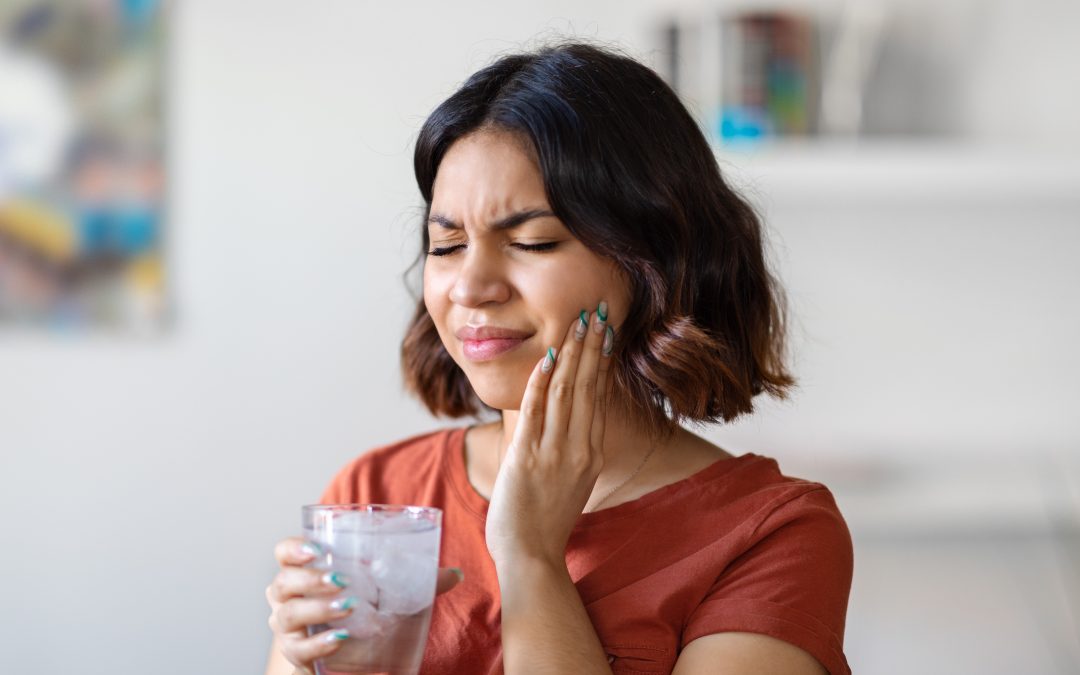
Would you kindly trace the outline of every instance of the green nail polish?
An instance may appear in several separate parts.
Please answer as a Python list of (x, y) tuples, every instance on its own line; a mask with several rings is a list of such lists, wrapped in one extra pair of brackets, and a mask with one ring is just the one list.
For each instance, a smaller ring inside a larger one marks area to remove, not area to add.
[(351, 596), (344, 599), (337, 599), (330, 603), (331, 609), (338, 611), (344, 611), (353, 609), (358, 601), (356, 597), (351, 597)]
[(607, 326), (602, 348), (602, 354), (605, 356), (610, 356), (613, 350), (614, 333), (611, 326)]
[(606, 302), (601, 301), (598, 306), (597, 310), (597, 314), (601, 321), (607, 321), (608, 315), (608, 307)]
[(327, 640), (331, 642), (339, 641), (343, 641), (349, 638), (349, 632), (346, 630), (336, 630), (327, 637)]
[(337, 572), (333, 572), (323, 578), (324, 580), (340, 588), (345, 588), (348, 584), (348, 578)]
[(554, 365), (555, 361), (555, 353), (554, 348), (550, 347), (549, 346), (546, 356), (542, 365), (542, 372), (547, 373), (551, 371)]
[(579, 341), (583, 340), (587, 333), (588, 325), (588, 320), (586, 311), (582, 310), (579, 316), (579, 321), (574, 331), (575, 339)]
[(457, 567), (453, 567), (449, 569), (453, 573), (459, 578), (459, 582), (464, 581), (464, 574), (461, 568)]
[(301, 545), (301, 552), (306, 555), (317, 556), (322, 554), (322, 549), (317, 543), (313, 542), (306, 542)]

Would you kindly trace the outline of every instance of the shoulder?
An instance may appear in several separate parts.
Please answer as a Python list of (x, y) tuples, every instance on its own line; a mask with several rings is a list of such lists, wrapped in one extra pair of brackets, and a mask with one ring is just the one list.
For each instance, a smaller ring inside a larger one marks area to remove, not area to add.
[(775, 458), (750, 452), (736, 455), (684, 430), (680, 452), (672, 455), (663, 478), (665, 483), (688, 487), (698, 502), (695, 506), (723, 518), (727, 523), (740, 522), (757, 527), (772, 515), (789, 516), (808, 511), (830, 512), (834, 521), (843, 522), (831, 492), (820, 482), (784, 474)]
[(846, 524), (832, 492), (827, 486), (819, 482), (783, 474), (776, 460), (763, 456), (756, 464), (756, 492), (763, 500), (763, 519), (760, 527), (766, 530), (778, 528), (790, 523), (799, 522), (812, 524), (816, 527), (832, 530), (850, 541)]
[(775, 458), (752, 453), (745, 453), (717, 463), (704, 473), (706, 480), (702, 481), (706, 498), (712, 497), (717, 506), (732, 507), (745, 510), (747, 518), (751, 520), (763, 521), (776, 516), (790, 516), (810, 512), (829, 516), (842, 522), (842, 517), (832, 493), (827, 486), (820, 482), (784, 474)]
[(816, 481), (785, 475), (775, 459), (750, 453), (739, 457), (727, 480), (715, 487), (724, 493), (725, 517), (737, 516), (746, 550), (767, 543), (769, 548), (798, 551), (811, 551), (824, 562), (842, 568), (850, 568), (853, 555), (851, 537), (844, 518), (833, 494), (826, 485)]
[(346, 463), (333, 478), (323, 494), (322, 502), (354, 503), (358, 502), (381, 501), (401, 486), (414, 487), (418, 484), (438, 476), (449, 442), (456, 429), (451, 428), (425, 432), (388, 444), (374, 447)]

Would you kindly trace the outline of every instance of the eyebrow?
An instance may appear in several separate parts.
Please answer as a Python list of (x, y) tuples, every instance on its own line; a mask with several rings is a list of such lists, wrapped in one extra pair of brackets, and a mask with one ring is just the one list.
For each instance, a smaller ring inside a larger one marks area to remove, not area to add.
[[(517, 227), (530, 220), (546, 217), (556, 217), (552, 211), (545, 209), (529, 209), (510, 214), (491, 223), (490, 228), (495, 231), (502, 231)], [(441, 214), (433, 213), (428, 218), (428, 224), (437, 224), (448, 229), (463, 229), (460, 224)]]

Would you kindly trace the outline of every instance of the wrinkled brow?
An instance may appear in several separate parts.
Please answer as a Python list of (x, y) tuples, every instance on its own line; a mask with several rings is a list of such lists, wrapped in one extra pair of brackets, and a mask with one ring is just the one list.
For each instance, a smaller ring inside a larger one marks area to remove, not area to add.
[[(516, 212), (492, 222), (489, 226), (491, 230), (500, 231), (515, 228), (530, 220), (546, 217), (555, 217), (554, 213), (546, 209), (530, 209)], [(453, 230), (462, 229), (460, 224), (441, 214), (433, 213), (428, 218), (428, 224), (437, 224), (444, 228)]]

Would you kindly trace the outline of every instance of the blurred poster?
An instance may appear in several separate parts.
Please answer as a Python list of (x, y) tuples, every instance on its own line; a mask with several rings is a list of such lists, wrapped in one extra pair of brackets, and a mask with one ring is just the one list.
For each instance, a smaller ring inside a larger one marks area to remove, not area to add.
[(103, 328), (153, 332), (164, 325), (167, 270), (164, 264), (165, 164), (164, 102), (165, 14), (160, 0), (0, 0), (0, 330), (13, 326), (77, 332)]

